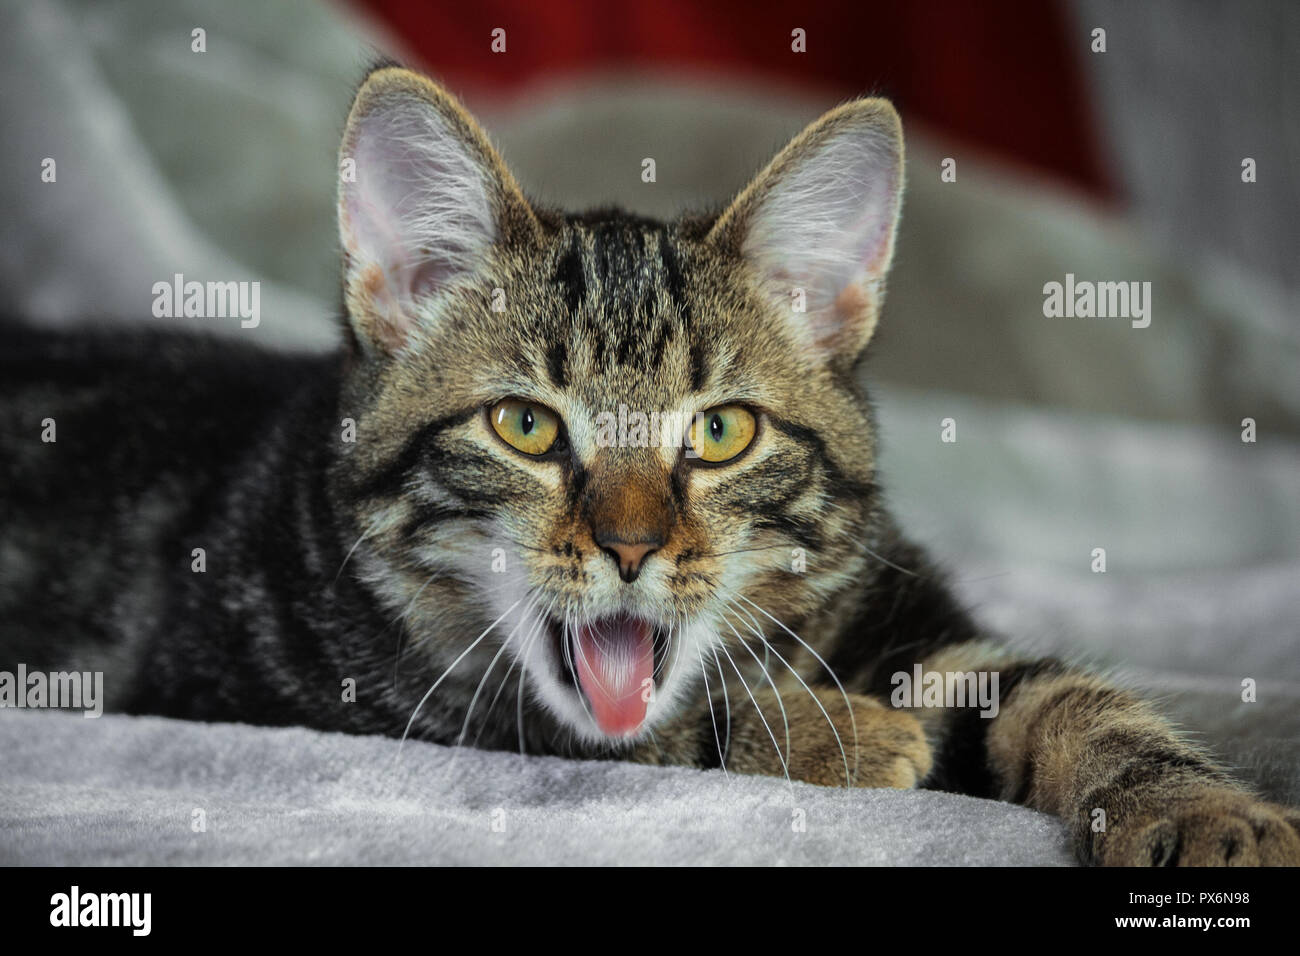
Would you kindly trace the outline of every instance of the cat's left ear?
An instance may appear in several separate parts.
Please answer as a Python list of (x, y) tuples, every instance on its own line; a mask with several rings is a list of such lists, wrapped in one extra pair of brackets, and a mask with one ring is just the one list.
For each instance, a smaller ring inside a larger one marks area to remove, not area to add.
[(863, 99), (842, 105), (817, 120), (784, 148), (717, 220), (709, 239), (745, 260), (778, 313), (786, 317), (797, 336), (816, 358), (832, 364), (852, 363), (866, 346), (876, 327), (885, 278), (891, 263), (903, 184), (903, 143), (900, 119), (887, 99)]
[(435, 321), (438, 296), (465, 283), (482, 280), (494, 246), (529, 241), (537, 235), (538, 223), (522, 193), (473, 117), (445, 90), (425, 77), (400, 67), (382, 67), (369, 74), (355, 97), (340, 146), (339, 230), (343, 249), (345, 298), (355, 337), (367, 351), (391, 355), (403, 349), (424, 323)]

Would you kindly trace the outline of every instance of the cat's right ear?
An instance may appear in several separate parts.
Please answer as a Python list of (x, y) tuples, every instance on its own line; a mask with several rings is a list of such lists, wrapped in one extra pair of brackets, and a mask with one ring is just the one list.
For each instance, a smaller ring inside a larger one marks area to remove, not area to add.
[(427, 78), (399, 67), (383, 67), (372, 72), (360, 87), (350, 112), (340, 147), (338, 217), (342, 247), (345, 299), (356, 340), (368, 351), (392, 356), (407, 346), (427, 322), (435, 321), (441, 296), (481, 277), (495, 245), (526, 240), (537, 234), (538, 224), (521, 192), (478, 124), (451, 95)]

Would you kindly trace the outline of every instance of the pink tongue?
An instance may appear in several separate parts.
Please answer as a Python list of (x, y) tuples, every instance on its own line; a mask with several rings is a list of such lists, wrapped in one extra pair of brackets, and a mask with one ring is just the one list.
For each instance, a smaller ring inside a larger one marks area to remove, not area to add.
[(653, 676), (653, 648), (652, 629), (645, 620), (619, 615), (580, 626), (577, 635), (576, 668), (581, 686), (587, 698), (597, 725), (608, 735), (623, 735), (634, 731), (645, 721), (649, 683)]

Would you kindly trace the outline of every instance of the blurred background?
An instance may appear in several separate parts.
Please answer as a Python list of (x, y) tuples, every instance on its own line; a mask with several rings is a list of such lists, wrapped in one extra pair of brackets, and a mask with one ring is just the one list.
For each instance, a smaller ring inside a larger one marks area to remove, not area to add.
[[(1300, 5), (1293, 2), (958, 2), (645, 3), (250, 0), (0, 0), (0, 288), (7, 313), (49, 326), (157, 322), (150, 314), (152, 283), (172, 277), (262, 281), (262, 326), (202, 319), (203, 328), (251, 337), (271, 348), (321, 349), (336, 341), (338, 289), (334, 202), (337, 141), (353, 89), (375, 57), (388, 54), (441, 78), (480, 118), (528, 193), (546, 203), (579, 208), (612, 202), (659, 216), (724, 202), (797, 130), (838, 101), (867, 92), (890, 96), (901, 109), (908, 141), (908, 193), (883, 325), (866, 372), (881, 417), (886, 485), (905, 523), (954, 569), (964, 596), (992, 624), (1027, 646), (1120, 667), (1123, 678), (1158, 692), (1225, 757), (1274, 794), (1300, 798), (1300, 186)], [(1151, 282), (1152, 323), (1043, 317), (1043, 286), (1070, 273), (1082, 280)], [(640, 182), (642, 158), (656, 158), (657, 182)], [(43, 158), (57, 158), (57, 183), (41, 182)], [(1258, 701), (1241, 702), (1242, 679), (1258, 680)], [(956, 443), (939, 440), (943, 419), (956, 421)], [(1256, 420), (1257, 442), (1242, 442), (1242, 419)], [(1107, 572), (1093, 571), (1093, 548), (1107, 549)], [(1254, 159), (1256, 182), (1242, 182), (1244, 159)], [(956, 181), (940, 179), (946, 158), (955, 159)], [(491, 49), (495, 29), (505, 30), (505, 52)], [(806, 52), (792, 50), (794, 30), (804, 30)]]

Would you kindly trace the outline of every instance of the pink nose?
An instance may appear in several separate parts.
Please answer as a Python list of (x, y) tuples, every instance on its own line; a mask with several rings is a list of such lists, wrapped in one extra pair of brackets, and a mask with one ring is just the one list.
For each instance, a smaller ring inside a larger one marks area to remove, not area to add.
[(658, 550), (659, 542), (646, 541), (628, 542), (612, 539), (597, 542), (601, 547), (616, 563), (622, 581), (630, 583), (635, 580), (645, 559), (652, 553)]

